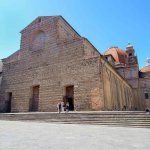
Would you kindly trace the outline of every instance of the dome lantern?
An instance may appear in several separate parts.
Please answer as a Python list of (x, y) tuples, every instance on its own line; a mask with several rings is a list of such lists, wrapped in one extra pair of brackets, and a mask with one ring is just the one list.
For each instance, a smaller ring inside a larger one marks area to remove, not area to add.
[(146, 66), (150, 66), (150, 58), (147, 58), (146, 61)]

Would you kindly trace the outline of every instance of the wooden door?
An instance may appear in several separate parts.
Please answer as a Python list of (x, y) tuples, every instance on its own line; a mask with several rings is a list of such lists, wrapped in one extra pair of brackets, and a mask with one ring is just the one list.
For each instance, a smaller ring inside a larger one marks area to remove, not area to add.
[(6, 111), (8, 113), (12, 112), (11, 111), (11, 107), (12, 97), (12, 93), (10, 93), (12, 92), (8, 93), (8, 98)]
[(35, 86), (34, 88), (33, 86), (33, 94), (31, 100), (30, 107), (30, 111), (38, 111), (39, 97), (39, 86)]

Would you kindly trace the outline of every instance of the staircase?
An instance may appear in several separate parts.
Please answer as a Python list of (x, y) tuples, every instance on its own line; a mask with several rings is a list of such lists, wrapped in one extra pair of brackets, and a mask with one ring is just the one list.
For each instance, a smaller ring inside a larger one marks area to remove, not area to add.
[(97, 112), (77, 112), (61, 113), (59, 114), (55, 112), (40, 112), (16, 113), (1, 113), (0, 116), (0, 120), (4, 120), (23, 121), (28, 121), (47, 122), (56, 123), (75, 124), (84, 124), (99, 125), (114, 126), (131, 127), (150, 128), (150, 113), (148, 113), (141, 111), (101, 111)]

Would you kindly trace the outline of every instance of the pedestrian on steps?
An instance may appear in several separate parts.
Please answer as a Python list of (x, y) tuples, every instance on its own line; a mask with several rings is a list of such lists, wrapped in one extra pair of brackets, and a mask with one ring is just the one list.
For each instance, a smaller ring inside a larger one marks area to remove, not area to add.
[(57, 109), (58, 113), (61, 113), (61, 105), (60, 101), (57, 105)]

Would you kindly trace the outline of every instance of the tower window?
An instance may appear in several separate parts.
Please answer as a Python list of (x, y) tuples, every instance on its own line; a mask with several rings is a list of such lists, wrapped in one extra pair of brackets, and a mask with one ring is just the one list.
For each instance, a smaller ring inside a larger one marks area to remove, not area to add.
[(132, 70), (130, 70), (129, 73), (129, 79), (132, 79)]
[(149, 97), (148, 93), (145, 93), (145, 99), (149, 99)]
[(143, 87), (146, 88), (147, 86), (146, 82), (145, 82)]
[(129, 56), (132, 56), (132, 53), (129, 53)]

